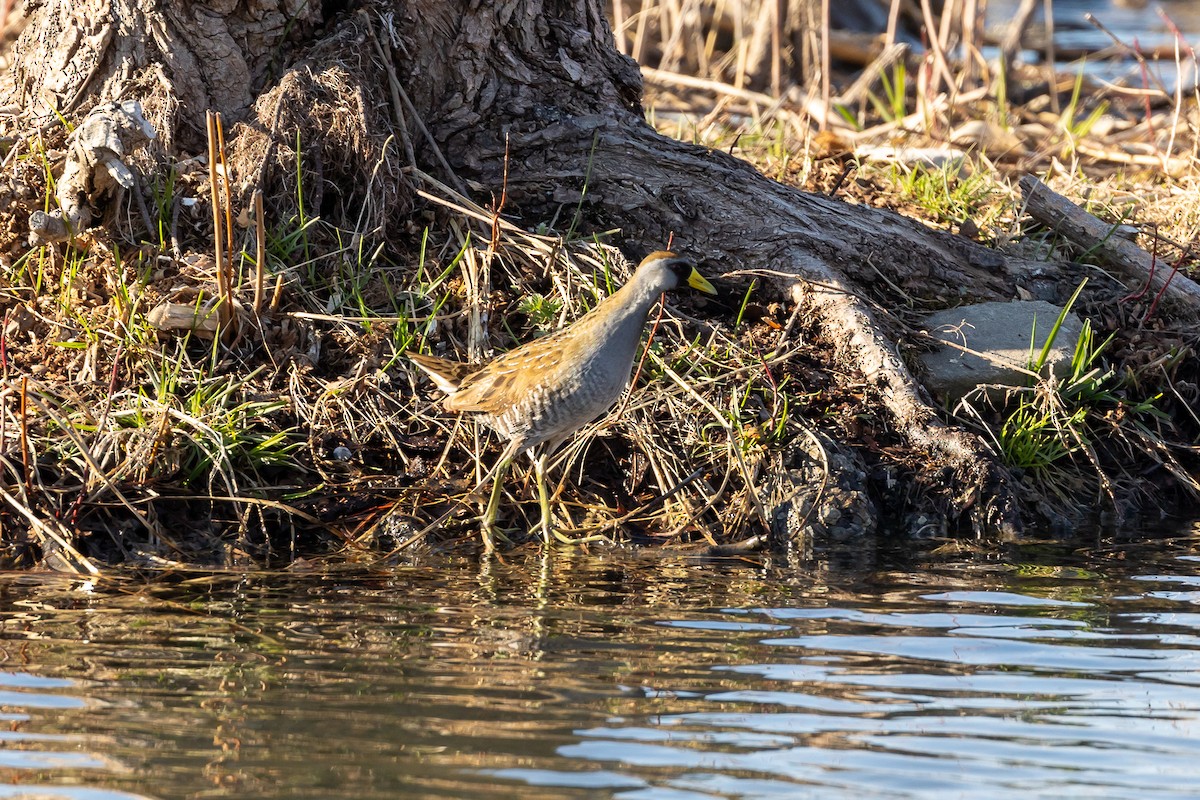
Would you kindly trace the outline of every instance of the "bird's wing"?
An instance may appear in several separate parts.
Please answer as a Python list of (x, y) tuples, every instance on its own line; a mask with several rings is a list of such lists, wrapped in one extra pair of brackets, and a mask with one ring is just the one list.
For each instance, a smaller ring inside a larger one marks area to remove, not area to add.
[(557, 334), (552, 334), (501, 355), (464, 379), (456, 393), (447, 400), (447, 407), (454, 410), (501, 414), (528, 398), (529, 394), (537, 388), (557, 384), (560, 372), (564, 366), (563, 360), (565, 339)]

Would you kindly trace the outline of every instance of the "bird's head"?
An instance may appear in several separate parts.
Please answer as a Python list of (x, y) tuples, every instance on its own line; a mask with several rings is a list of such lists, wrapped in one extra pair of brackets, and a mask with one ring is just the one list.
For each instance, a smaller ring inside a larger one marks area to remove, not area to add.
[(699, 273), (691, 261), (670, 251), (656, 251), (646, 256), (639, 265), (635, 274), (639, 279), (643, 278), (651, 282), (656, 286), (661, 287), (660, 291), (670, 291), (683, 285), (687, 285), (699, 291), (716, 296), (717, 291), (707, 279)]

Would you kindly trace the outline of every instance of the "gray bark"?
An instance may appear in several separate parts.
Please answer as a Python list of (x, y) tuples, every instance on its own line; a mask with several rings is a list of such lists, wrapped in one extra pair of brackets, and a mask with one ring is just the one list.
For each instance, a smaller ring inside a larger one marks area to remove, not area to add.
[(320, 19), (320, 4), (297, 0), (228, 0), (204, 4), (187, 0), (50, 0), (29, 5), (26, 28), (13, 47), (12, 69), (4, 77), (3, 93), (8, 104), (20, 107), (27, 122), (52, 123), (61, 115), (71, 120), (97, 100), (139, 99), (164, 140), (164, 147), (169, 153), (174, 135), (181, 134), (187, 147), (203, 140), (205, 110), (220, 110), (231, 122), (245, 115), (268, 80), (272, 65), (287, 37), (304, 37)]

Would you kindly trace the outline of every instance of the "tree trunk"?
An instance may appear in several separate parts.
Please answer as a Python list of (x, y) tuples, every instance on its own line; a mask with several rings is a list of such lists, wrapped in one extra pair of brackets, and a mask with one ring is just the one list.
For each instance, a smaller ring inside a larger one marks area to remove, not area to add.
[(28, 5), (28, 24), (14, 48), (12, 73), (7, 76), (9, 100), (23, 109), (26, 119), (52, 123), (59, 115), (76, 119), (82, 104), (89, 106), (100, 100), (139, 98), (169, 149), (176, 134), (183, 146), (194, 148), (204, 139), (204, 109), (216, 109), (235, 119), (246, 113), (279, 65), (276, 60), (281, 47), (310, 38), (321, 19), (321, 5), (298, 0), (258, 0), (216, 3), (79, 0), (53, 0)]
[[(102, 3), (55, 0), (34, 8), (10, 77), (9, 101), (48, 121), (52, 108), (74, 119), (100, 99), (141, 98), (166, 147), (198, 151), (206, 107), (243, 122), (232, 137), (233, 163), (253, 166), (237, 176), (248, 190), (262, 184), (277, 204), (289, 203), (286, 186), (295, 163), (272, 155), (302, 134), (304, 159), (321, 174), (325, 195), (314, 202), (326, 216), (362, 204), (364, 193), (386, 191), (368, 205), (380, 230), (409, 208), (413, 194), (398, 170), (401, 148), (425, 171), (470, 187), (483, 202), (506, 191), (510, 211), (530, 225), (581, 210), (584, 226), (598, 230), (618, 227), (624, 244), (638, 252), (664, 247), (673, 235), (676, 248), (703, 261), (708, 273), (752, 273), (766, 278), (780, 297), (801, 304), (838, 369), (857, 369), (885, 418), (932, 462), (923, 479), (950, 517), (965, 514), (977, 532), (1014, 534), (1022, 524), (1007, 474), (975, 435), (944, 425), (896, 351), (900, 327), (871, 297), (896, 297), (876, 290), (885, 283), (921, 299), (1004, 299), (1015, 292), (1001, 256), (961, 238), (937, 232), (895, 214), (805, 193), (774, 183), (731, 155), (660, 137), (643, 120), (639, 67), (617, 52), (600, 0), (419, 0), (369, 3), (321, 20), (328, 7), (296, 0), (208, 6), (180, 0)], [(353, 113), (334, 113), (350, 96)], [(374, 167), (387, 164), (383, 181)]]

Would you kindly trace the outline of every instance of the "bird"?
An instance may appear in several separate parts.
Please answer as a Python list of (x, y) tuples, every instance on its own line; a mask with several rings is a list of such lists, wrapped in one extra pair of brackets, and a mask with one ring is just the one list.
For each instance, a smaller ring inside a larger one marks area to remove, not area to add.
[[(628, 282), (571, 325), (513, 349), (482, 365), (453, 361), (409, 350), (406, 355), (446, 396), (442, 406), (450, 412), (471, 412), (509, 442), (492, 471), (493, 488), (481, 522), (485, 551), (493, 551), (501, 482), (514, 457), (523, 450), (533, 462), (541, 511), (540, 527), (545, 544), (551, 544), (550, 507), (545, 478), (547, 459), (581, 427), (606, 412), (626, 390), (648, 313), (661, 295), (685, 285), (713, 296), (718, 292), (689, 259), (663, 249), (649, 254), (641, 261)], [(554, 531), (559, 540), (571, 541)]]

